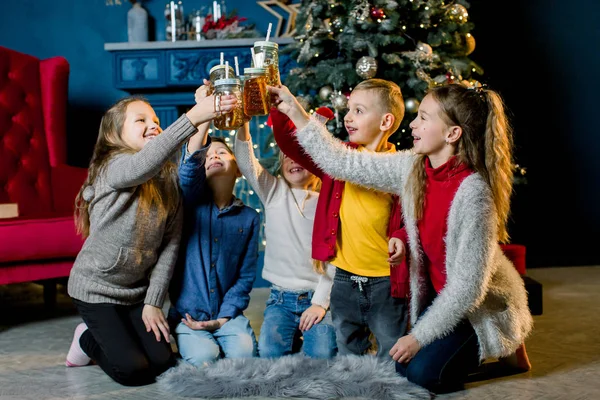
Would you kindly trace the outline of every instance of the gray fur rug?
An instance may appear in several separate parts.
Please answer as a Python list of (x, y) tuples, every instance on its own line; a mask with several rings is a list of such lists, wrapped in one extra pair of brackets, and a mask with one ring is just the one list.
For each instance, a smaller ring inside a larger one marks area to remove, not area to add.
[(382, 400), (431, 399), (428, 391), (409, 382), (395, 373), (393, 361), (383, 361), (371, 356), (339, 356), (331, 360), (316, 360), (298, 354), (277, 359), (223, 359), (203, 367), (195, 367), (184, 362), (161, 375), (158, 379), (159, 386), (166, 392), (186, 397), (217, 398), (234, 398), (258, 396), (263, 397), (288, 398), (335, 399), (352, 397)]

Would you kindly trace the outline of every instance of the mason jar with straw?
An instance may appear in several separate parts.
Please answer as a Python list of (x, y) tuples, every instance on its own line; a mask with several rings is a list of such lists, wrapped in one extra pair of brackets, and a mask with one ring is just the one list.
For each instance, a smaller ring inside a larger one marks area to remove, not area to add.
[(253, 57), (253, 67), (258, 68), (267, 68), (267, 84), (273, 86), (278, 85), (280, 79), (279, 74), (278, 45), (279, 44), (269, 41), (269, 37), (271, 32), (272, 25), (270, 22), (265, 41), (259, 41), (255, 42), (253, 48), (251, 49)]
[(264, 68), (244, 68), (243, 98), (244, 114), (248, 117), (263, 115), (267, 115), (269, 111), (269, 106), (270, 96), (266, 89), (267, 81), (266, 72), (268, 71)]
[(220, 63), (211, 68), (209, 72), (209, 79), (214, 86), (215, 81), (220, 79), (231, 78), (235, 77), (233, 67), (229, 66), (228, 62), (224, 62), (224, 54), (222, 51), (220, 54)]
[(240, 79), (226, 77), (228, 78), (219, 79), (214, 82), (215, 110), (218, 109), (217, 105), (220, 104), (220, 97), (226, 95), (235, 95), (238, 101), (238, 104), (231, 112), (223, 114), (214, 119), (213, 123), (216, 129), (223, 130), (235, 130), (239, 128), (244, 124), (245, 120), (243, 109), (243, 102)]

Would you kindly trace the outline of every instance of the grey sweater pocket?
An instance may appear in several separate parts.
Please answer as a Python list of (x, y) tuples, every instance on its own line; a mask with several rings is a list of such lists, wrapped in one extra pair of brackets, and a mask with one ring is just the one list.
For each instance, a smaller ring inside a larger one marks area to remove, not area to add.
[(125, 287), (135, 287), (143, 282), (147, 282), (149, 274), (157, 259), (156, 252), (152, 250), (145, 250), (123, 246), (119, 247), (115, 247), (112, 249), (106, 249), (102, 252), (90, 251), (90, 255), (94, 266), (95, 275), (108, 284), (112, 286)]

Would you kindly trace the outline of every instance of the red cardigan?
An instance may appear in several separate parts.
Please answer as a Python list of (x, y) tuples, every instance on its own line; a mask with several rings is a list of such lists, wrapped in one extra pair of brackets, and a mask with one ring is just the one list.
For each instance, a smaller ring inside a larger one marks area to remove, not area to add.
[[(295, 137), (296, 127), (286, 115), (273, 108), (270, 114), (270, 118), (275, 139), (281, 151), (296, 162), (321, 179), (322, 183), (314, 220), (312, 242), (312, 257), (317, 260), (324, 261), (329, 261), (335, 256), (337, 235), (340, 223), (339, 214), (345, 183), (326, 174), (303, 152)], [(408, 269), (406, 261), (399, 265), (390, 269), (391, 291), (393, 297), (404, 298), (408, 295)], [(402, 215), (400, 203), (395, 194), (388, 226), (388, 236), (392, 237), (393, 233), (402, 227)], [(327, 117), (331, 116), (331, 112), (327, 107), (322, 107), (316, 112)], [(348, 141), (347, 146), (354, 148), (359, 146)]]

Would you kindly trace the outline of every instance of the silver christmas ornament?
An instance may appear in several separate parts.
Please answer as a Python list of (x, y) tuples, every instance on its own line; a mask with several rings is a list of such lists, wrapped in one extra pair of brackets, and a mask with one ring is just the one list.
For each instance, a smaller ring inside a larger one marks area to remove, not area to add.
[(348, 100), (345, 95), (341, 93), (337, 93), (332, 96), (332, 104), (334, 109), (339, 111), (345, 109), (347, 106)]
[(376, 75), (378, 66), (375, 58), (368, 56), (363, 56), (357, 61), (355, 70), (358, 76), (364, 79), (368, 79), (372, 78)]
[(411, 113), (415, 113), (417, 112), (420, 105), (420, 102), (415, 98), (409, 98), (405, 100), (405, 108), (406, 112)]
[(333, 89), (329, 86), (323, 86), (319, 91), (319, 96), (323, 101), (329, 100), (329, 98), (331, 95), (333, 91)]

